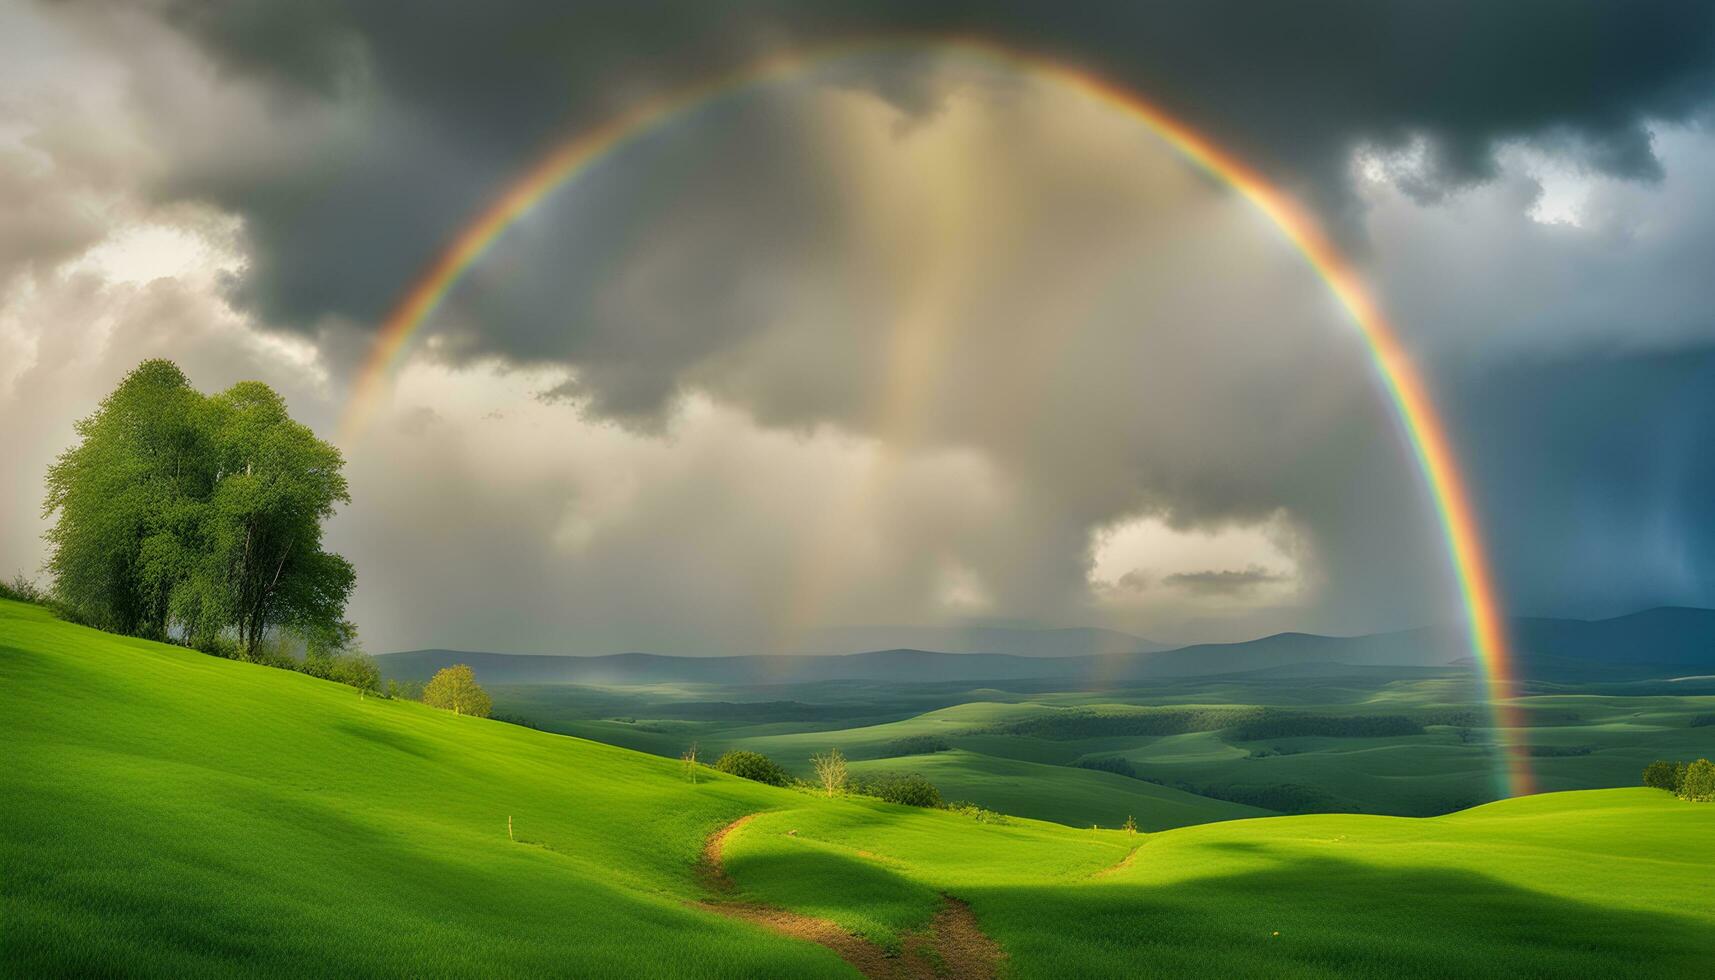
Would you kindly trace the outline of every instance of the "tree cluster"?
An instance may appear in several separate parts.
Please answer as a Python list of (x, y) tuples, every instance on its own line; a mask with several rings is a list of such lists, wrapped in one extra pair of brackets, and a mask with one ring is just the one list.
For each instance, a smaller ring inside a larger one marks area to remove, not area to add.
[(1699, 759), (1690, 763), (1659, 760), (1651, 763), (1643, 770), (1642, 779), (1643, 785), (1668, 791), (1685, 800), (1699, 802), (1715, 802), (1715, 764), (1707, 759)]
[(92, 415), (75, 424), (79, 442), (59, 457), (48, 472), (44, 514), (58, 517), (48, 536), (55, 597), (74, 617), (100, 628), (255, 659), (268, 636), (291, 635), (313, 654), (330, 656), (351, 646), (355, 635), (343, 612), (356, 577), (350, 562), (322, 548), (322, 524), (349, 495), (340, 452), (290, 417), (282, 397), (262, 382), (242, 382), (217, 395), (204, 396), (170, 360), (149, 360), (130, 372)]

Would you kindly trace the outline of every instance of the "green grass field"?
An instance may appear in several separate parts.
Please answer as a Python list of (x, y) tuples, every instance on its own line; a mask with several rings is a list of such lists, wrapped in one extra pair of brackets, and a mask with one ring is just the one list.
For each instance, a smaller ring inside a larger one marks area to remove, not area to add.
[[(1688, 759), (1715, 754), (1715, 726), (1691, 727), (1694, 717), (1715, 714), (1715, 699), (1707, 685), (1655, 685), (1642, 693), (1614, 693), (1612, 686), (1557, 684), (1520, 699), (1523, 728), (1497, 733), (1467, 671), (1374, 668), (1352, 678), (1183, 678), (1110, 691), (966, 690), (939, 683), (781, 685), (773, 688), (507, 686), (496, 693), (500, 710), (546, 728), (674, 758), (694, 740), (709, 754), (737, 747), (766, 753), (800, 776), (809, 776), (809, 755), (836, 746), (863, 769), (915, 770), (932, 777), (948, 797), (1078, 827), (1117, 825), (1129, 812), (1152, 830), (1270, 812), (1356, 812), (1411, 816), (1441, 815), (1496, 799), (1497, 741), (1502, 737), (1531, 747), (1533, 769), (1544, 790), (1634, 786), (1644, 765), (1656, 758)], [(1328, 716), (1401, 715), (1427, 722), (1422, 734), (1363, 737), (1296, 736), (1246, 740), (1230, 729), (1177, 734), (1058, 737), (1008, 731), (1009, 726), (1066, 711), (1128, 712), (1198, 708), (1216, 710), (1266, 709)], [(889, 746), (901, 739), (933, 735), (954, 751), (890, 758)], [(1077, 763), (1123, 757), (1137, 776), (1128, 787)], [(711, 700), (732, 706), (727, 718), (696, 717)], [(793, 720), (768, 717), (783, 698), (793, 707)]]
[(1432, 819), (1331, 815), (1234, 820), (1135, 836), (1015, 818), (1003, 825), (855, 799), (829, 799), (706, 773), (693, 785), (673, 759), (357, 694), (327, 681), (65, 625), (38, 608), (0, 601), (0, 734), (8, 751), (0, 775), (0, 961), (8, 975), (340, 975), (839, 976), (853, 971), (829, 950), (706, 911), (698, 860), (708, 834), (745, 814), (763, 814), (728, 839), (725, 863), (741, 897), (823, 917), (886, 946), (929, 919), (942, 892), (969, 902), (981, 928), (1005, 950), (1009, 976), (1706, 977), (1715, 951), (1715, 808), (1644, 789), (1549, 794)]

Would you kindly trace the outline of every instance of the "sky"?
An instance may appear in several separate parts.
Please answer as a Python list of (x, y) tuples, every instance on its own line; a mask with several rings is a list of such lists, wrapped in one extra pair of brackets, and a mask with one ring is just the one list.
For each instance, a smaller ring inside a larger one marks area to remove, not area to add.
[[(1360, 336), (1301, 255), (1244, 198), (1192, 166), (1139, 121), (1044, 75), (971, 55), (970, 39), (1057, 61), (1139, 94), (1244, 160), (1312, 213), (1346, 253), (1397, 328), (1445, 417), (1509, 614), (1602, 617), (1660, 604), (1715, 605), (1715, 7), (1684, 3), (1202, 4), (884, 3), (223, 3), (0, 0), (0, 571), (37, 574), (43, 559), (42, 475), (82, 417), (142, 358), (172, 357), (204, 391), (260, 378), (346, 454), (354, 501), (329, 524), (327, 541), (359, 570), (350, 612), (371, 652), (426, 647), (565, 653), (809, 651), (838, 627), (991, 624), (1109, 627), (1168, 642), (1238, 639), (1288, 629), (1350, 634), (1456, 620), (1462, 614), (1431, 500)], [(339, 427), (379, 324), (441, 247), (546, 149), (636, 107), (784, 52), (844, 50), (671, 118), (543, 199), (475, 264), (391, 368), (366, 426)]]

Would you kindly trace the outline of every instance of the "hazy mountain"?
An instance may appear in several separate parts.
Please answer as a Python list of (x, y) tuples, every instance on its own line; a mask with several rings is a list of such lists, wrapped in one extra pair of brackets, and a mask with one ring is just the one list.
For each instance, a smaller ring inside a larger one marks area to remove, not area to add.
[(992, 626), (946, 627), (882, 627), (841, 628), (818, 631), (806, 645), (808, 653), (837, 655), (900, 649), (956, 653), (991, 653), (1030, 657), (1058, 657), (1165, 651), (1174, 646), (1117, 631), (1095, 628), (1025, 628)]
[[(1102, 685), (1160, 677), (1182, 677), (1296, 668), (1328, 671), (1334, 665), (1433, 667), (1469, 662), (1468, 638), (1461, 628), (1439, 627), (1344, 638), (1289, 632), (1238, 643), (1193, 645), (1172, 650), (1053, 656), (1026, 656), (989, 652), (961, 653), (898, 649), (825, 656), (674, 657), (635, 653), (596, 657), (504, 654), (423, 649), (380, 656), (385, 675), (404, 680), (424, 680), (445, 665), (467, 663), (485, 683), (569, 683), (607, 685), (662, 683), (784, 684), (840, 680), (966, 682), (1041, 679), (1076, 685)], [(1549, 679), (1571, 674), (1634, 677), (1693, 675), (1715, 669), (1715, 610), (1662, 608), (1607, 620), (1518, 619), (1512, 625), (1515, 664), (1521, 675)]]

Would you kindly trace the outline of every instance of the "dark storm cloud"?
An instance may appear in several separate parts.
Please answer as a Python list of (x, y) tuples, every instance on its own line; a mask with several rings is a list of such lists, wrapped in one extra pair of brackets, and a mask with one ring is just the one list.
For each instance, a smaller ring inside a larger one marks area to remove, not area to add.
[(1255, 591), (1259, 587), (1286, 581), (1288, 577), (1257, 566), (1250, 566), (1244, 569), (1212, 570), (1170, 574), (1163, 579), (1164, 584), (1204, 595), (1242, 596)]
[[(1555, 140), (1601, 172), (1649, 179), (1660, 173), (1644, 122), (1685, 119), (1709, 99), (1715, 80), (1715, 6), (1693, 3), (1514, 2), (1261, 4), (1250, 2), (1073, 4), (970, 2), (919, 3), (645, 2), (570, 5), (540, 0), (487, 3), (165, 2), (156, 5), (163, 20), (196, 39), (230, 75), (254, 77), (281, 91), (278, 98), (384, 104), (371, 139), (331, 139), (314, 154), (323, 166), (286, 171), (205, 158), (164, 191), (206, 198), (244, 215), (255, 244), (247, 295), (269, 317), (304, 324), (332, 314), (372, 323), (411, 275), (500, 182), (541, 146), (638, 98), (745, 63), (764, 51), (876, 34), (985, 37), (1082, 64), (1136, 87), (1316, 201), (1335, 218), (1351, 205), (1345, 190), (1350, 151), (1359, 144), (1400, 147), (1416, 137), (1429, 140), (1425, 165), (1410, 181), (1424, 195), (1493, 176), (1495, 143), (1515, 139)], [(895, 71), (868, 80), (882, 94), (913, 107), (933, 105), (933, 94)]]
[(1715, 603), (1715, 394), (1715, 345), (1668, 352), (1626, 355), (1592, 351), (1575, 356), (1521, 360), (1466, 373), (1454, 383), (1455, 427), (1484, 512), (1480, 515), (1510, 606), (1546, 615), (1605, 616), (1661, 604), (1700, 605)]

